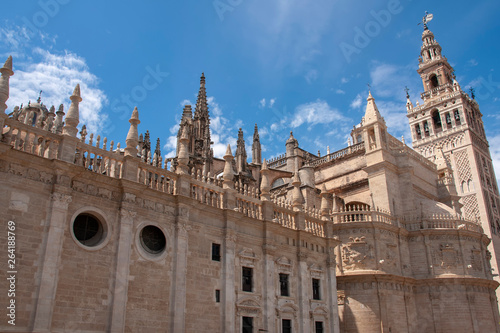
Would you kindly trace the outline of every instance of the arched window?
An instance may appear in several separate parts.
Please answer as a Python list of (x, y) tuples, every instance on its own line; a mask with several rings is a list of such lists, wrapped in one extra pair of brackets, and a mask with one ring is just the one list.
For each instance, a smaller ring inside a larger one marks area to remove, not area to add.
[(433, 112), (432, 110), (432, 119), (435, 131), (438, 132), (440, 132), (442, 129), (442, 124), (440, 115), (438, 110), (434, 110)]
[(439, 85), (437, 77), (434, 73), (433, 75), (431, 75), (430, 79), (431, 89), (438, 87)]

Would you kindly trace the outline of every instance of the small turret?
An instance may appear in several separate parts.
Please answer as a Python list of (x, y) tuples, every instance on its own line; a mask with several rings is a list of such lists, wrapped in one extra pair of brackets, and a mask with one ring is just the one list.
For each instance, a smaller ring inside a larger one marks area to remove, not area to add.
[(232, 166), (233, 156), (232, 154), (230, 145), (228, 144), (226, 152), (224, 156), (223, 157), (225, 161), (225, 164), (223, 174), (223, 188), (228, 189), (232, 189), (234, 188), (234, 184), (233, 177), (234, 179), (234, 174)]
[(63, 134), (75, 137), (78, 132), (77, 127), (79, 123), (79, 103), (83, 100), (80, 96), (80, 86), (81, 85), (77, 84), (74, 90), (72, 95), (70, 97), (71, 101), (72, 101), (65, 119), (65, 125), (63, 129)]
[(247, 157), (244, 138), (242, 128), (240, 128), (238, 132), (237, 147), (235, 156), (236, 160), (236, 170), (237, 174), (240, 174), (246, 172)]
[(138, 124), (140, 123), (138, 111), (137, 107), (135, 107), (129, 120), (130, 126), (129, 131), (126, 138), (125, 156), (130, 156), (137, 157), (137, 153), (138, 153), (137, 149), (138, 141)]
[(4, 114), (7, 107), (6, 102), (9, 98), (9, 86), (10, 76), (14, 75), (14, 72), (12, 70), (12, 56), (9, 56), (3, 66), (0, 70), (1, 75), (0, 78), (0, 114)]

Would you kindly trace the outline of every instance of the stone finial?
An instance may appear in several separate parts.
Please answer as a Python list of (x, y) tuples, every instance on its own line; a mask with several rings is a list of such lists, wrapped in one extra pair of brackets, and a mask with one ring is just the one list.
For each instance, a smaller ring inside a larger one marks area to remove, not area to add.
[(80, 86), (81, 85), (77, 84), (74, 90), (72, 95), (70, 97), (71, 101), (72, 101), (65, 119), (65, 125), (63, 129), (63, 135), (67, 135), (71, 136), (76, 137), (78, 131), (77, 127), (79, 123), (79, 103), (83, 100), (80, 96)]
[(300, 189), (301, 183), (298, 172), (295, 172), (295, 173), (292, 179), (292, 184), (293, 188), (292, 193), (292, 206), (294, 211), (302, 211), (303, 209), (304, 198), (303, 197)]
[(0, 78), (0, 114), (4, 114), (7, 107), (6, 102), (9, 98), (9, 86), (10, 76), (14, 75), (14, 72), (12, 70), (12, 56), (9, 56), (6, 61), (4, 65), (0, 70), (1, 75)]
[(367, 104), (365, 112), (364, 120), (363, 125), (366, 125), (380, 121), (385, 123), (385, 122), (378, 109), (376, 105), (375, 100), (372, 95), (370, 90), (369, 95), (367, 99)]
[(261, 200), (265, 201), (269, 201), (271, 200), (270, 195), (270, 188), (271, 190), (269, 175), (270, 171), (268, 167), (266, 159), (264, 159), (262, 165), (261, 172), (260, 170), (261, 176), (261, 183), (260, 187), (261, 195)]
[(234, 184), (233, 177), (234, 179), (234, 174), (232, 166), (233, 157), (231, 149), (230, 144), (228, 144), (226, 152), (224, 156), (223, 157), (225, 161), (225, 164), (223, 174), (223, 188), (228, 189), (232, 189), (234, 188)]
[(189, 174), (189, 170), (188, 166), (189, 162), (189, 153), (188, 149), (189, 139), (187, 130), (187, 126), (184, 126), (182, 132), (179, 142), (178, 165), (176, 169), (176, 172), (180, 174)]
[(138, 109), (135, 107), (129, 120), (130, 126), (129, 131), (126, 138), (125, 156), (130, 156), (137, 157), (138, 149), (137, 151), (138, 139), (138, 124), (140, 123)]
[(64, 110), (64, 106), (65, 105), (61, 104), (60, 105), (57, 112), (56, 111), (56, 116), (53, 129), (53, 133), (57, 134), (61, 134), (62, 133), (63, 125), (64, 125), (63, 118), (65, 114)]

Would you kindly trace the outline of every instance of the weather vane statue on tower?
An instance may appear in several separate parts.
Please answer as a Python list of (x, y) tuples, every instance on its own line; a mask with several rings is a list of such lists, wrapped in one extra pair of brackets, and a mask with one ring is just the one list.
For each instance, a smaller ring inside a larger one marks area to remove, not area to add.
[(433, 19), (433, 14), (429, 14), (426, 10), (425, 15), (422, 19), (422, 22), (418, 23), (418, 25), (423, 24), (424, 30), (428, 30), (428, 28), (427, 23)]

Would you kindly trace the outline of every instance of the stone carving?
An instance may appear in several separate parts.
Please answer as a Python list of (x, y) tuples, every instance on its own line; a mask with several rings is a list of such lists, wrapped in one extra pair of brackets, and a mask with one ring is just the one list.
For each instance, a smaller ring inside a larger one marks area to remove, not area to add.
[(9, 171), (9, 173), (16, 175), (23, 176), (26, 174), (26, 168), (18, 164), (12, 163), (11, 163)]
[(455, 251), (454, 245), (449, 243), (444, 243), (446, 244), (441, 244), (439, 250), (434, 250), (433, 256), (435, 265), (443, 268), (447, 270), (447, 269), (456, 268), (459, 262), (458, 253), (457, 249)]
[(98, 188), (98, 193), (96, 194), (100, 197), (104, 198), (111, 199), (111, 193), (113, 193), (109, 190), (104, 188)]
[(291, 272), (293, 266), (293, 262), (291, 260), (284, 256), (282, 256), (275, 260), (275, 261), (279, 271), (287, 272)]
[(470, 268), (471, 268), (476, 271), (483, 271), (483, 265), (481, 255), (481, 250), (476, 248), (474, 245), (472, 249), (471, 248), (470, 261)]
[(311, 277), (317, 278), (321, 278), (321, 277), (323, 273), (323, 268), (320, 266), (314, 263), (309, 266), (309, 270), (311, 275)]
[(136, 217), (137, 213), (138, 212), (122, 209), (120, 211), (122, 219), (134, 219)]
[(248, 315), (252, 316), (258, 315), (262, 312), (260, 304), (256, 301), (256, 300), (248, 298), (247, 298), (240, 301), (236, 304), (237, 314), (239, 316), (248, 316)]
[(365, 236), (360, 237), (349, 237), (350, 241), (346, 244), (342, 246), (342, 256), (343, 266), (345, 270), (364, 269), (367, 267), (367, 263), (374, 258), (373, 251), (373, 247), (365, 241)]
[(255, 266), (256, 261), (259, 259), (256, 255), (251, 248), (243, 248), (239, 253), (240, 260), (240, 264), (246, 266), (252, 267)]
[(131, 203), (135, 203), (136, 199), (136, 197), (135, 195), (131, 193), (125, 193), (127, 192), (123, 193), (123, 201)]
[(53, 200), (54, 207), (63, 209), (67, 209), (69, 203), (72, 202), (72, 197), (69, 195), (58, 193), (53, 193), (51, 196), (52, 202)]

